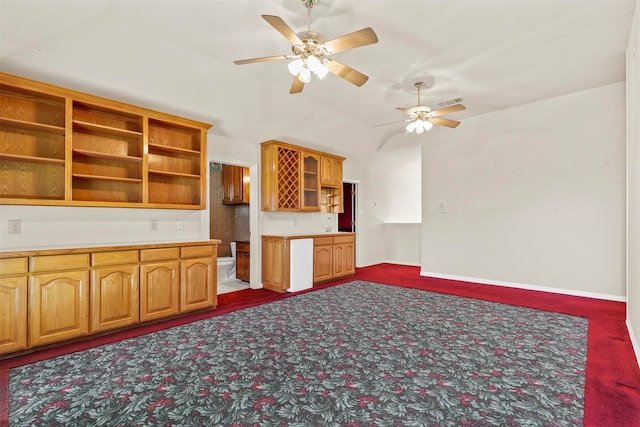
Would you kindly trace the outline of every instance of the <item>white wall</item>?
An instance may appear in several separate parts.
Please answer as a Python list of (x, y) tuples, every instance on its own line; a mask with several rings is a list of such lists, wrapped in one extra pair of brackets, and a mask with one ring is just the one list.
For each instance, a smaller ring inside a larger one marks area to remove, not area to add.
[[(453, 132), (429, 140), (423, 147), (423, 183), (422, 274), (562, 290), (581, 295), (597, 295), (624, 300), (626, 293), (624, 276), (625, 226), (625, 86), (622, 82), (467, 119)], [(446, 212), (441, 212), (441, 201), (446, 203)]]
[(627, 201), (628, 205), (627, 220), (627, 323), (638, 362), (640, 366), (640, 262), (637, 262), (640, 258), (640, 8), (637, 1), (627, 53)]
[(353, 164), (348, 159), (345, 163), (345, 179), (355, 178), (359, 179), (358, 189), (357, 220), (356, 230), (360, 242), (356, 247), (357, 266), (365, 266), (385, 262), (413, 265), (419, 265), (420, 241), (420, 233), (415, 230), (410, 231), (412, 225), (419, 224), (421, 215), (421, 169), (420, 146), (415, 143), (378, 151), (367, 158), (355, 159), (360, 167), (354, 172)]
[[(380, 199), (380, 216), (385, 223), (420, 223), (422, 214), (421, 209), (421, 189), (422, 185), (421, 174), (421, 146), (410, 136), (405, 137), (414, 142), (410, 145), (402, 146), (386, 149), (382, 149), (375, 154), (371, 163), (372, 168), (373, 185), (377, 188)], [(428, 139), (430, 134), (423, 134), (423, 138)]]
[[(0, 205), (0, 251), (6, 251), (69, 247), (76, 246), (89, 247), (136, 243), (171, 242), (208, 239), (208, 225), (201, 220), (203, 211), (193, 210), (139, 209), (65, 207)], [(8, 220), (21, 220), (22, 234), (8, 234)], [(158, 231), (151, 231), (150, 222), (153, 218), (158, 221)], [(182, 222), (183, 230), (177, 230), (177, 222)]]
[(383, 227), (384, 233), (385, 262), (406, 265), (420, 266), (421, 256), (421, 241), (420, 237), (421, 223), (384, 223)]

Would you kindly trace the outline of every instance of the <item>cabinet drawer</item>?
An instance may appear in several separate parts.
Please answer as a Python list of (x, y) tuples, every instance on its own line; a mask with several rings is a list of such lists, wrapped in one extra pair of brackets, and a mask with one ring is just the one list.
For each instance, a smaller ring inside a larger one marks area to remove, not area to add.
[(122, 251), (100, 252), (95, 253), (91, 254), (91, 262), (92, 266), (102, 266), (119, 265), (137, 263), (138, 261), (138, 250), (130, 250), (128, 251)]
[(315, 237), (314, 240), (314, 246), (318, 246), (331, 245), (333, 244), (333, 237)]
[(237, 242), (236, 245), (236, 251), (239, 252), (250, 252), (250, 243), (248, 242)]
[(181, 258), (208, 257), (212, 257), (214, 253), (214, 245), (205, 245), (203, 246), (189, 246), (181, 248)]
[(90, 254), (86, 253), (81, 254), (56, 255), (40, 256), (35, 256), (30, 258), (30, 268), (31, 272), (40, 272), (49, 271), (66, 270), (88, 268), (90, 264)]
[(173, 247), (171, 248), (145, 249), (140, 251), (140, 261), (143, 262), (179, 259), (180, 253), (180, 247)]
[(337, 236), (333, 238), (333, 242), (334, 244), (353, 243), (354, 243), (355, 237), (351, 235), (349, 236)]
[(18, 258), (0, 259), (0, 276), (7, 276), (20, 274), (24, 274), (28, 272), (28, 257), (22, 257)]

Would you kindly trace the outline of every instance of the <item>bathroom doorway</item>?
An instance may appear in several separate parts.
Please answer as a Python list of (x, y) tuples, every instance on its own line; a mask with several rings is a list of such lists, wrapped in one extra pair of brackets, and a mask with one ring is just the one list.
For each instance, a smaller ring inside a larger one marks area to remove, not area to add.
[(252, 218), (251, 211), (251, 190), (250, 167), (224, 162), (211, 162), (209, 166), (210, 178), (209, 196), (210, 196), (209, 222), (210, 238), (219, 239), (217, 272), (218, 280), (218, 294), (249, 288), (250, 284), (251, 259), (250, 255)]

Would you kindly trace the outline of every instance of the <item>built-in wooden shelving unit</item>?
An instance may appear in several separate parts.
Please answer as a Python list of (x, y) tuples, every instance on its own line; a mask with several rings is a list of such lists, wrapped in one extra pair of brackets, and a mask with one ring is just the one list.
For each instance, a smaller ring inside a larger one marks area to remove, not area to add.
[(136, 207), (188, 209), (204, 209), (206, 189), (206, 136), (210, 125), (7, 74), (0, 73), (0, 204)]

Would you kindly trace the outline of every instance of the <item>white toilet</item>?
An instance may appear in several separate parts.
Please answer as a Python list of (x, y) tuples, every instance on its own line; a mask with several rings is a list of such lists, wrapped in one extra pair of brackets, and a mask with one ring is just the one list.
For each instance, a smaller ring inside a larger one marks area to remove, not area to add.
[(236, 242), (230, 242), (232, 257), (217, 257), (217, 282), (225, 282), (237, 279), (236, 278)]

